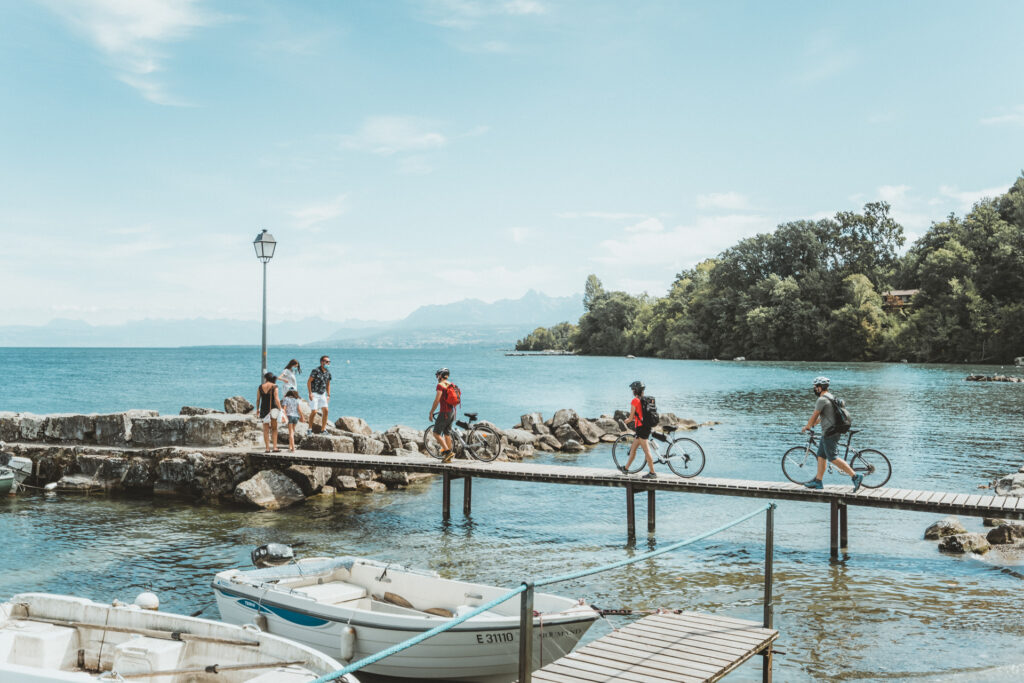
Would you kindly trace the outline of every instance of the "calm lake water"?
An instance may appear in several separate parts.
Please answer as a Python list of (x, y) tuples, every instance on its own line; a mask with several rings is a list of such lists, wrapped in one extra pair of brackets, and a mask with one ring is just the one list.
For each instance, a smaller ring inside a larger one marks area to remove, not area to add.
[[(444, 575), (503, 585), (608, 563), (698, 534), (761, 506), (762, 501), (713, 496), (659, 495), (657, 533), (640, 532), (636, 546), (626, 544), (624, 493), (615, 489), (533, 485), (480, 480), (474, 482), (473, 517), (463, 517), (457, 489), (450, 524), (441, 522), (439, 481), (381, 495), (352, 494), (275, 513), (192, 505), (186, 501), (25, 495), (0, 502), (0, 526), (7, 549), (0, 558), (0, 597), (31, 590), (70, 593), (107, 601), (154, 589), (168, 610), (217, 616), (208, 582), (216, 571), (246, 564), (251, 547), (271, 541), (293, 543), (301, 555), (357, 554), (434, 569)], [(397, 423), (420, 427), (426, 424), (437, 366), (449, 366), (463, 392), (464, 408), (508, 427), (523, 413), (570, 407), (589, 417), (627, 407), (630, 381), (643, 378), (662, 411), (721, 424), (695, 433), (708, 455), (707, 476), (781, 480), (779, 460), (812, 410), (811, 378), (825, 373), (852, 410), (859, 444), (883, 450), (893, 462), (892, 486), (968, 493), (1024, 461), (1024, 385), (963, 382), (969, 372), (995, 373), (996, 367), (881, 364), (744, 363), (577, 357), (507, 357), (498, 349), (388, 350), (270, 349), (271, 368), (279, 370), (293, 355), (303, 361), (303, 382), (322, 350), (331, 354), (334, 378), (332, 416), (359, 415), (380, 430)], [(918, 513), (850, 508), (850, 553), (839, 563), (829, 562), (827, 506), (781, 502), (776, 515), (775, 616), (781, 634), (774, 668), (779, 681), (843, 680), (1016, 681), (1024, 678), (1022, 566), (1008, 555), (962, 558), (941, 555), (921, 533), (935, 518)], [(9, 368), (0, 409), (36, 412), (103, 412), (145, 407), (175, 414), (182, 405), (221, 407), (223, 397), (240, 393), (255, 400), (260, 350), (249, 348), (143, 349), (5, 349), (0, 349), (0, 366)], [(763, 516), (700, 543), (646, 562), (556, 587), (556, 592), (607, 607), (680, 607), (757, 620), (761, 618)], [(536, 461), (611, 467), (610, 448), (601, 446), (581, 455), (541, 455)], [(759, 663), (748, 664), (729, 678), (738, 681), (760, 681)], [(614, 617), (591, 628), (588, 638), (602, 635), (629, 618)], [(980, 520), (964, 519), (967, 528), (981, 531)], [(848, 482), (834, 474), (827, 483)]]

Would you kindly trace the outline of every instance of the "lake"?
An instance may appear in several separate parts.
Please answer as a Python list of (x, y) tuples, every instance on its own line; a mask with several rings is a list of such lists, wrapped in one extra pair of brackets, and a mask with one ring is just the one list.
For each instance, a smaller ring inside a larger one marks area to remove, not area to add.
[[(450, 523), (441, 519), (439, 480), (384, 494), (350, 494), (277, 512), (194, 505), (184, 500), (23, 495), (0, 502), (0, 525), (8, 550), (0, 559), (0, 596), (31, 590), (72, 593), (107, 601), (154, 589), (168, 610), (216, 616), (209, 583), (215, 571), (247, 564), (251, 547), (271, 541), (292, 543), (300, 556), (356, 554), (430, 568), (444, 575), (512, 587), (524, 580), (604, 564), (699, 534), (763, 505), (759, 500), (697, 495), (659, 495), (657, 533), (640, 532), (635, 546), (626, 543), (624, 494), (621, 490), (476, 480), (471, 519), (462, 516), (457, 487)], [(859, 430), (853, 443), (885, 451), (894, 465), (890, 486), (972, 493), (996, 475), (1016, 470), (1022, 459), (1024, 384), (963, 382), (970, 372), (996, 373), (999, 367), (891, 364), (724, 362), (560, 356), (507, 356), (498, 348), (401, 350), (270, 348), (270, 368), (278, 372), (292, 356), (302, 361), (304, 382), (321, 352), (332, 355), (332, 416), (359, 415), (379, 430), (397, 423), (423, 428), (433, 395), (433, 370), (446, 365), (463, 392), (463, 407), (508, 428), (524, 413), (570, 408), (590, 417), (628, 407), (630, 381), (643, 379), (662, 412), (720, 424), (691, 433), (707, 452), (706, 476), (781, 481), (780, 458), (785, 449), (802, 441), (798, 432), (813, 408), (812, 378), (831, 376), (835, 393), (846, 400)], [(827, 505), (782, 502), (776, 514), (775, 617), (780, 636), (774, 670), (779, 681), (843, 680), (1016, 681), (1024, 676), (1022, 584), (1018, 557), (995, 552), (983, 558), (943, 556), (921, 535), (933, 516), (897, 511), (850, 508), (850, 553), (839, 562), (829, 562)], [(183, 404), (220, 408), (224, 397), (240, 393), (255, 401), (260, 355), (259, 348), (216, 347), (177, 349), (0, 349), (0, 364), (9, 369), (0, 409), (33, 412), (103, 412), (145, 407), (176, 414)], [(763, 516), (707, 540), (643, 563), (555, 587), (555, 592), (605, 607), (681, 607), (759, 621), (763, 555)], [(535, 461), (611, 467), (610, 447), (603, 445), (578, 455), (542, 454)], [(590, 630), (588, 640), (628, 621), (628, 617), (609, 617)], [(756, 662), (729, 676), (729, 681), (761, 680)], [(980, 520), (963, 519), (969, 530), (982, 530)], [(835, 473), (825, 483), (848, 483)]]

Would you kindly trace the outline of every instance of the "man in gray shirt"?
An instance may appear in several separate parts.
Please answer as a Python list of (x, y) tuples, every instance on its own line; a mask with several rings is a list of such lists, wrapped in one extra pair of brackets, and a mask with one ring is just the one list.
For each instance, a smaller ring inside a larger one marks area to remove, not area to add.
[(836, 422), (835, 408), (832, 403), (833, 396), (829, 391), (830, 380), (826, 377), (820, 376), (814, 379), (813, 389), (817, 397), (814, 413), (800, 432), (805, 432), (811, 429), (820, 422), (822, 428), (822, 432), (817, 452), (817, 470), (815, 478), (803, 484), (807, 487), (813, 489), (823, 489), (823, 483), (822, 479), (826, 468), (826, 461), (834, 463), (838, 469), (851, 477), (853, 482), (853, 493), (858, 492), (863, 480), (863, 475), (855, 473), (853, 469), (843, 460), (837, 456), (837, 448), (840, 435), (825, 436), (827, 432)]

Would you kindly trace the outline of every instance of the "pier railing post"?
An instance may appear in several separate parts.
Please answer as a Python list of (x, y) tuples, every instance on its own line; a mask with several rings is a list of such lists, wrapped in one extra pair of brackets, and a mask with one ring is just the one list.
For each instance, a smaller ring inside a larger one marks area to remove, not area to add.
[[(776, 506), (773, 502), (766, 512), (766, 518), (764, 588), (764, 611), (763, 618), (764, 628), (773, 629), (773, 560), (774, 538), (774, 514)], [(762, 683), (772, 683), (773, 654), (771, 644), (762, 653)]]
[(648, 532), (652, 534), (655, 530), (655, 489), (648, 489), (647, 514), (647, 524)]
[(519, 683), (530, 683), (532, 678), (533, 624), (534, 590), (534, 584), (530, 582), (525, 582), (526, 589), (521, 594), (520, 621), (519, 662)]
[(627, 535), (629, 540), (634, 540), (636, 535), (635, 530), (635, 517), (634, 494), (634, 489), (632, 484), (627, 484), (625, 488), (626, 492), (627, 514)]
[(442, 476), (443, 480), (442, 511), (442, 515), (444, 520), (450, 519), (451, 484), (451, 476), (449, 472), (445, 471)]
[(838, 559), (839, 552), (839, 538), (838, 527), (839, 505), (838, 501), (834, 499), (830, 503), (830, 555), (831, 559)]
[(464, 515), (469, 516), (471, 512), (472, 484), (472, 478), (467, 475), (464, 479), (463, 509)]
[(839, 504), (839, 548), (844, 549), (848, 547), (847, 519), (848, 509), (848, 505), (844, 502)]

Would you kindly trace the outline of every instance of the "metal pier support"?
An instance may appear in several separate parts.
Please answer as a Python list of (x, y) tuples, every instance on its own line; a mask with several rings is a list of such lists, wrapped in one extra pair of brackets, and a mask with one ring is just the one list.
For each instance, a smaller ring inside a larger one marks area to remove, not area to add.
[(848, 535), (847, 528), (848, 506), (845, 502), (837, 504), (839, 505), (839, 546), (842, 550), (848, 548)]
[(471, 513), (472, 485), (472, 478), (469, 476), (464, 476), (464, 488), (463, 509), (464, 515), (469, 516)]
[(833, 499), (830, 503), (830, 555), (831, 559), (838, 559), (839, 553), (839, 502)]
[(648, 490), (647, 513), (647, 528), (649, 533), (653, 533), (655, 530), (655, 490), (653, 489)]
[[(774, 539), (774, 514), (776, 506), (774, 502), (766, 512), (765, 550), (764, 595), (763, 626), (768, 629), (772, 629), (774, 612), (773, 597), (773, 561)], [(762, 683), (772, 683), (773, 654), (770, 646), (762, 652)]]
[(526, 590), (521, 593), (520, 622), (519, 649), (519, 683), (530, 683), (532, 679), (533, 623), (534, 593), (534, 586), (532, 582), (525, 582)]
[(443, 490), (442, 501), (442, 516), (444, 520), (450, 519), (451, 487), (451, 482), (452, 478), (450, 472), (446, 471), (442, 473)]
[(632, 484), (627, 484), (625, 488), (627, 501), (627, 535), (629, 540), (635, 540), (636, 535), (635, 530), (635, 516), (634, 493), (634, 488)]

